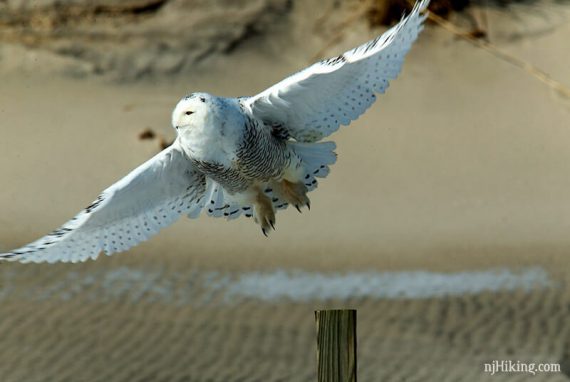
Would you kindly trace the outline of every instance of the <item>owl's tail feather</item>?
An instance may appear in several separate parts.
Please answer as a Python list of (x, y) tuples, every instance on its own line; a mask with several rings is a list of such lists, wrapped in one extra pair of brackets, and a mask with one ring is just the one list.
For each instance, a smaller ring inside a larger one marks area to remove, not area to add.
[(309, 191), (314, 190), (318, 184), (316, 177), (322, 178), (326, 177), (330, 171), (329, 166), (336, 162), (336, 154), (334, 151), (336, 148), (336, 144), (332, 142), (302, 143), (304, 142), (290, 142), (289, 144), (297, 155), (300, 157), (303, 170), (303, 182)]
[(237, 218), (243, 214), (250, 218), (251, 216), (252, 205), (249, 203), (244, 203), (244, 200), (235, 195), (225, 192), (224, 187), (208, 177), (207, 182), (205, 195), (201, 205), (197, 205), (195, 209), (190, 211), (188, 215), (191, 218), (195, 218), (199, 216), (202, 210), (206, 212), (208, 216), (215, 217), (224, 217), (229, 220)]

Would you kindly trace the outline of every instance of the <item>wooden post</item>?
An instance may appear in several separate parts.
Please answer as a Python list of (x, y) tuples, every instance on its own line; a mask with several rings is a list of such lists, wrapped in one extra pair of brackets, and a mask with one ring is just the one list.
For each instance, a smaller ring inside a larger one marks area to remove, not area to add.
[(356, 350), (357, 346), (356, 327), (356, 310), (323, 310), (321, 311), (315, 311), (315, 315), (317, 331), (317, 360), (318, 382), (356, 382), (357, 368), (357, 361)]

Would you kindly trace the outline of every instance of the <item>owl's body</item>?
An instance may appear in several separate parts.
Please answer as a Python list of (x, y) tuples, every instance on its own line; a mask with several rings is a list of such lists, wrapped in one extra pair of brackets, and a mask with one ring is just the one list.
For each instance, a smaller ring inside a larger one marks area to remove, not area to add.
[(335, 143), (321, 141), (343, 125), (348, 125), (376, 101), (376, 94), (385, 92), (391, 80), (397, 77), (406, 55), (422, 28), (429, 0), (421, 0), (401, 22), (380, 36), (339, 56), (319, 62), (289, 77), (253, 97), (224, 98), (202, 93), (195, 93), (183, 98), (174, 109), (171, 122), (178, 135), (174, 143), (104, 191), (87, 207), (57, 230), (21, 248), (0, 255), (0, 260), (15, 260), (23, 262), (75, 262), (96, 258), (102, 251), (108, 254), (124, 251), (145, 240), (184, 215), (195, 218), (203, 212), (209, 216), (233, 219), (243, 215), (254, 218), (265, 234), (274, 227), (276, 211), (292, 205), (298, 209), (310, 206), (307, 193), (317, 188), (317, 179), (328, 176), (329, 166), (336, 162)]
[[(199, 122), (188, 128), (178, 126), (180, 147), (197, 169), (207, 177), (216, 182), (226, 194), (226, 198), (240, 205), (241, 210), (250, 211), (256, 221), (261, 225), (264, 235), (274, 226), (275, 218), (273, 204), (283, 207), (292, 204), (298, 209), (309, 204), (307, 194), (308, 188), (303, 181), (307, 170), (300, 154), (296, 152), (294, 144), (279, 127), (267, 125), (253, 115), (241, 99), (217, 97), (206, 93), (195, 93), (183, 98), (173, 115), (185, 114), (183, 110), (192, 109), (192, 114), (198, 113)], [(223, 209), (229, 215), (231, 211), (229, 202), (217, 207), (216, 200), (211, 198), (209, 212), (213, 213), (215, 209)]]
[(218, 97), (203, 93), (197, 93), (184, 98), (181, 106), (192, 107), (184, 105), (185, 101), (191, 104), (193, 100), (203, 103), (205, 107), (200, 123), (188, 129), (179, 129), (180, 144), (183, 150), (202, 172), (218, 182), (230, 193), (243, 192), (255, 182), (264, 181), (281, 177), (284, 169), (291, 161), (291, 155), (285, 140), (273, 134), (272, 129), (266, 126), (248, 112), (239, 99)]

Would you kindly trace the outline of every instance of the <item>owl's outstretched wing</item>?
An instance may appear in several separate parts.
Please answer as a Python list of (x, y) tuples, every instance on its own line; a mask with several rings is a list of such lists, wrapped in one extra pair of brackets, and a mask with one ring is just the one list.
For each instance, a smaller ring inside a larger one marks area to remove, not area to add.
[(204, 195), (206, 187), (205, 176), (197, 170), (183, 152), (177, 142), (134, 170), (128, 175), (101, 193), (96, 200), (63, 226), (44, 237), (23, 247), (4, 254), (0, 254), (0, 260), (10, 260), (24, 262), (78, 262), (96, 258), (103, 251), (108, 254), (124, 251), (147, 239), (175, 221), (182, 215), (202, 207), (201, 199)]
[(269, 125), (282, 127), (288, 130), (290, 136), (298, 141), (311, 142), (319, 140), (333, 133), (342, 125), (347, 125), (362, 114), (376, 99), (375, 93), (384, 93), (389, 85), (388, 81), (396, 78), (400, 71), (405, 56), (422, 29), (426, 15), (421, 14), (428, 6), (430, 0), (421, 0), (414, 7), (411, 13), (395, 26), (382, 35), (367, 43), (336, 57), (319, 62), (289, 77), (259, 94), (250, 98), (245, 101), (252, 114)]

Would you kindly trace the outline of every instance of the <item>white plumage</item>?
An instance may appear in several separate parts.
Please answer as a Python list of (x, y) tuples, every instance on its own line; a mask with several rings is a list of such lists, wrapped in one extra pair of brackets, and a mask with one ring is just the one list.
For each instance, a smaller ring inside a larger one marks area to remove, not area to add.
[(333, 58), (319, 62), (291, 76), (261, 93), (248, 99), (247, 103), (255, 115), (262, 119), (284, 123), (293, 138), (300, 141), (310, 142), (322, 139), (336, 131), (340, 125), (347, 125), (361, 115), (376, 99), (375, 93), (384, 93), (389, 85), (389, 81), (395, 79), (401, 70), (404, 58), (422, 29), (426, 15), (419, 14), (429, 5), (429, 0), (424, 0), (416, 4), (411, 14), (382, 35), (369, 42)]
[(317, 142), (360, 116), (376, 99), (375, 93), (383, 93), (400, 71), (404, 58), (421, 30), (426, 16), (421, 14), (427, 7), (429, 0), (423, 0), (415, 6), (410, 15), (378, 38), (336, 57), (317, 63), (250, 98), (228, 99), (199, 92), (183, 98), (174, 109), (171, 122), (179, 134), (174, 144), (137, 168), (124, 178), (107, 189), (90, 205), (62, 227), (42, 238), (19, 249), (0, 255), (0, 260), (17, 260), (23, 262), (76, 262), (97, 257), (102, 251), (108, 254), (124, 251), (145, 240), (184, 215), (195, 218), (203, 211), (210, 216), (232, 219), (243, 215), (254, 218), (265, 234), (274, 227), (276, 210), (283, 209), (292, 204), (298, 209), (310, 203), (306, 194), (317, 186), (317, 177), (326, 177), (336, 158), (334, 142)]
[(203, 174), (195, 170), (189, 160), (180, 150), (179, 143), (174, 144), (137, 168), (124, 178), (101, 193), (99, 197), (70, 221), (46, 236), (17, 250), (1, 255), (3, 259), (16, 259), (22, 262), (53, 262), (57, 261), (72, 262), (84, 261), (89, 258), (95, 259), (102, 250), (109, 254), (126, 250), (156, 234), (160, 229), (173, 223), (182, 213), (186, 213), (200, 203), (200, 195), (204, 195), (205, 179)]

